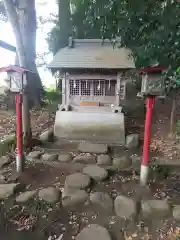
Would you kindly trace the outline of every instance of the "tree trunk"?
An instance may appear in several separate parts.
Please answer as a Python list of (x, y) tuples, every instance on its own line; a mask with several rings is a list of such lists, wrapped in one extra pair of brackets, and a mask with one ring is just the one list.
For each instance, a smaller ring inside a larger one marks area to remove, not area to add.
[(40, 102), (40, 91), (42, 90), (42, 86), (35, 62), (36, 56), (36, 17), (35, 4), (35, 0), (19, 0), (18, 2), (19, 6), (15, 6), (15, 5), (13, 0), (3, 0), (6, 11), (15, 36), (16, 42), (16, 46), (17, 54), (19, 65), (31, 71), (35, 74), (27, 79), (27, 84), (26, 88), (27, 92), (25, 92), (23, 100), (23, 126), (24, 136), (26, 143), (31, 137), (31, 129), (29, 111), (29, 99), (37, 106)]
[(170, 120), (170, 134), (169, 134), (171, 138), (175, 137), (176, 131), (176, 94), (177, 94), (176, 90), (173, 91), (172, 102), (172, 106)]

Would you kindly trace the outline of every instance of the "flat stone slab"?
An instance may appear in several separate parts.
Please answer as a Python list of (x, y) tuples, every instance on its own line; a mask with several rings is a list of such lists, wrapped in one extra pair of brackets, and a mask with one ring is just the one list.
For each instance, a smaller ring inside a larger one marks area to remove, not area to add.
[(20, 195), (16, 197), (16, 202), (19, 203), (24, 203), (30, 200), (35, 196), (36, 192), (37, 191), (27, 191), (20, 194)]
[(82, 171), (83, 171), (83, 173), (88, 175), (89, 176), (94, 180), (97, 181), (101, 181), (107, 178), (108, 174), (108, 172), (103, 168), (99, 166), (95, 165), (92, 165), (84, 167)]
[(163, 218), (168, 217), (171, 213), (171, 208), (167, 201), (165, 200), (147, 200), (142, 202), (142, 212), (144, 216), (147, 216), (152, 215), (156, 217)]
[(113, 200), (109, 194), (101, 192), (93, 192), (95, 193), (91, 193), (90, 196), (90, 201), (94, 204), (96, 204), (102, 207), (106, 210), (111, 211), (113, 210)]
[(72, 188), (79, 189), (83, 189), (87, 188), (90, 184), (91, 180), (89, 176), (81, 173), (75, 173), (73, 174), (72, 174), (66, 177), (65, 184), (65, 188)]
[(104, 166), (111, 165), (112, 162), (110, 156), (106, 154), (102, 154), (98, 156), (97, 159), (97, 164), (101, 166), (103, 166), (106, 165)]
[(125, 155), (126, 156), (118, 156), (113, 158), (113, 167), (120, 170), (129, 168), (129, 166), (130, 168), (132, 164), (132, 160), (129, 156)]
[(63, 197), (62, 201), (62, 205), (63, 207), (67, 207), (74, 206), (78, 204), (82, 204), (88, 200), (89, 199), (89, 195), (85, 192), (87, 191), (81, 190), (77, 190), (68, 195)]
[(27, 156), (27, 159), (30, 160), (36, 159), (40, 159), (40, 158), (43, 153), (44, 152), (38, 151), (34, 151), (30, 152)]
[(84, 143), (80, 143), (78, 149), (81, 152), (88, 153), (103, 154), (107, 153), (108, 151), (108, 145), (106, 144), (96, 144), (88, 143), (82, 142)]
[(49, 188), (45, 188), (40, 190), (39, 189), (38, 196), (41, 200), (43, 200), (48, 203), (51, 203), (52, 204), (60, 201), (61, 199), (61, 191), (53, 187), (47, 187)]
[(112, 239), (110, 235), (106, 228), (103, 227), (99, 225), (96, 224), (92, 224), (88, 226), (81, 231), (75, 238), (75, 240), (112, 240)]
[(73, 160), (73, 162), (77, 163), (88, 164), (95, 164), (96, 162), (96, 158), (94, 156), (85, 154), (86, 155), (79, 154), (81, 155), (76, 156)]
[(66, 162), (64, 163), (68, 162), (71, 162), (72, 160), (72, 156), (68, 153), (61, 153), (60, 155), (59, 153), (58, 160), (61, 162)]
[(11, 161), (10, 157), (8, 156), (4, 156), (0, 157), (0, 168), (2, 168), (9, 164)]
[(11, 183), (9, 184), (0, 184), (0, 200), (3, 200), (15, 194), (15, 193), (19, 187), (21, 185), (18, 183)]
[(135, 215), (136, 213), (136, 205), (134, 201), (132, 199), (122, 195), (118, 196), (117, 196), (114, 202), (114, 208), (116, 215), (122, 218), (129, 219)]
[(42, 160), (45, 161), (56, 161), (58, 157), (58, 154), (52, 153), (44, 153), (41, 157)]

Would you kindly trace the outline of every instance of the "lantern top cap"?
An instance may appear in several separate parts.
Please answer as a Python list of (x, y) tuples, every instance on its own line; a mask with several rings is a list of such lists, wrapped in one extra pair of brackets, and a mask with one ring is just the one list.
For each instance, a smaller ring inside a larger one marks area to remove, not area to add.
[(22, 67), (20, 67), (15, 65), (11, 65), (9, 66), (8, 66), (0, 68), (0, 73), (3, 72), (17, 72), (22, 74), (26, 72), (32, 72), (33, 74), (33, 72), (29, 70)]
[(163, 66), (158, 66), (160, 65), (156, 66), (151, 66), (142, 68), (137, 71), (140, 73), (150, 73), (159, 72), (163, 71), (167, 69), (167, 67)]

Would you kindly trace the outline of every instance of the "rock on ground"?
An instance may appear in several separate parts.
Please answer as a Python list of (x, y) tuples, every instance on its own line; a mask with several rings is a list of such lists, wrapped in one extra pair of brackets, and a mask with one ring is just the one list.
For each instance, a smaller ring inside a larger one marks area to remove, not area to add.
[(39, 159), (43, 153), (44, 152), (38, 151), (34, 151), (30, 152), (27, 156), (27, 158), (28, 160)]
[(74, 162), (85, 164), (95, 164), (96, 162), (96, 158), (94, 156), (90, 155), (83, 155), (81, 154), (77, 156), (73, 159), (73, 163)]
[(108, 172), (103, 168), (96, 165), (89, 165), (91, 166), (87, 166), (83, 168), (83, 173), (89, 175), (93, 180), (97, 181), (101, 181), (107, 178), (108, 174)]
[(132, 169), (136, 171), (140, 171), (141, 162), (142, 158), (141, 156), (133, 155), (132, 157), (131, 155), (132, 165)]
[(61, 162), (65, 162), (63, 163), (70, 162), (72, 161), (72, 156), (68, 153), (61, 153), (60, 155), (59, 153), (58, 160)]
[(91, 193), (90, 196), (90, 201), (94, 204), (96, 204), (100, 206), (109, 211), (112, 211), (113, 209), (113, 200), (109, 194), (101, 192), (93, 192), (95, 193)]
[(126, 139), (126, 147), (130, 149), (131, 148), (137, 148), (139, 145), (139, 134), (131, 134), (127, 136)]
[(171, 208), (167, 201), (165, 200), (145, 200), (147, 201), (143, 201), (142, 206), (142, 212), (144, 216), (147, 216), (152, 215), (156, 217), (163, 218), (164, 218), (170, 215), (171, 213)]
[(175, 220), (180, 221), (180, 205), (175, 205), (173, 209), (173, 216)]
[(53, 139), (54, 134), (53, 129), (49, 129), (45, 131), (39, 136), (40, 141), (45, 142), (52, 141)]
[(136, 203), (130, 198), (126, 197), (122, 195), (118, 196), (117, 196), (114, 202), (114, 207), (116, 215), (122, 218), (129, 219), (135, 215), (136, 213)]
[(11, 161), (10, 157), (8, 156), (4, 156), (0, 157), (0, 168), (2, 168), (9, 164)]
[(77, 190), (72, 193), (68, 195), (63, 197), (62, 201), (62, 205), (65, 207), (68, 207), (73, 206), (78, 204), (82, 204), (87, 201), (89, 197), (87, 193), (85, 192), (87, 191), (81, 190)]
[(47, 188), (46, 188), (39, 190), (38, 195), (38, 197), (48, 203), (55, 203), (60, 201), (61, 199), (61, 194), (60, 190), (57, 189), (53, 187), (49, 187)]
[(36, 193), (36, 191), (27, 191), (22, 193), (16, 197), (16, 202), (20, 203), (24, 203), (32, 199)]
[(97, 159), (97, 164), (100, 165), (111, 165), (111, 159), (109, 155), (102, 154), (98, 156)]
[(44, 161), (56, 161), (58, 157), (58, 154), (50, 153), (46, 153), (42, 155), (41, 159)]
[(9, 184), (0, 184), (0, 200), (3, 200), (15, 194), (15, 193), (19, 187), (21, 185), (18, 183), (11, 183)]
[(112, 240), (112, 239), (109, 233), (106, 228), (103, 227), (99, 225), (95, 224), (92, 224), (90, 225), (85, 228), (76, 236), (75, 240)]
[(98, 144), (86, 143), (84, 142), (79, 144), (79, 148), (78, 148), (80, 152), (89, 153), (103, 154), (107, 153), (108, 149), (108, 146), (105, 144)]
[(66, 177), (65, 184), (65, 188), (72, 188), (79, 189), (83, 189), (87, 188), (90, 184), (91, 181), (89, 176), (86, 175), (81, 173), (76, 173), (69, 175)]
[(132, 159), (127, 155), (124, 156), (114, 157), (113, 162), (113, 167), (114, 167), (121, 170), (122, 169), (126, 169), (130, 167), (131, 167), (132, 163)]

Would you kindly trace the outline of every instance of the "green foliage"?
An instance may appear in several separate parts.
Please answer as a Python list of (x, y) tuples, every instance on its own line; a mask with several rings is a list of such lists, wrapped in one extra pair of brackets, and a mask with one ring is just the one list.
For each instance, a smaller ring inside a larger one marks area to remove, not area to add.
[[(130, 0), (97, 0), (93, 1), (89, 0), (70, 0), (73, 7), (71, 15), (73, 35), (78, 38), (107, 38), (111, 39), (121, 36), (122, 46), (126, 46), (132, 49), (136, 62), (137, 67), (158, 63), (158, 64), (167, 66), (170, 73), (170, 76), (180, 65), (180, 1), (164, 0), (142, 0), (138, 1)], [(51, 34), (53, 39), (58, 39), (58, 34), (60, 34), (57, 25), (55, 30), (54, 28)], [(58, 41), (56, 41), (56, 49), (58, 49)]]
[(52, 104), (58, 102), (60, 103), (61, 101), (61, 93), (57, 90), (52, 88), (49, 88), (45, 89), (45, 95), (44, 97), (46, 102), (47, 100), (48, 104)]

